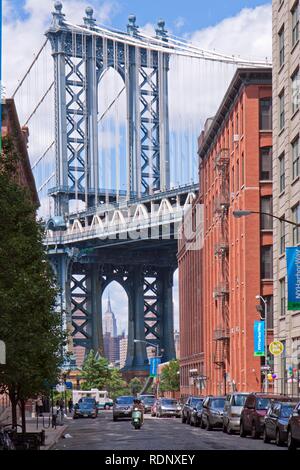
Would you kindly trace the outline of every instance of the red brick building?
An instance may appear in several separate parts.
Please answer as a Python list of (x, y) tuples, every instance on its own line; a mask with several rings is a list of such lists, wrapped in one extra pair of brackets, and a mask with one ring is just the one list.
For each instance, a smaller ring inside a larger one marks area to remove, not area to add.
[(204, 216), (204, 237), (202, 250), (189, 251), (184, 241), (179, 244), (178, 262), (179, 260), (181, 348), (183, 352), (181, 362), (181, 393), (222, 394), (230, 390), (246, 391), (261, 390), (261, 359), (254, 356), (254, 340), (253, 329), (254, 321), (261, 319), (256, 307), (259, 302), (256, 298), (258, 294), (268, 299), (269, 323), (272, 328), (272, 222), (267, 216), (253, 215), (238, 219), (232, 216), (233, 210), (246, 210), (272, 212), (272, 81), (271, 68), (256, 69), (238, 69), (214, 118), (208, 122), (199, 139), (200, 175), (200, 192), (193, 209), (195, 211), (196, 204), (203, 204)]
[(7, 136), (11, 137), (15, 147), (15, 149), (20, 158), (17, 170), (16, 179), (19, 183), (21, 185), (28, 188), (30, 192), (32, 200), (37, 208), (39, 205), (39, 200), (36, 188), (34, 177), (32, 173), (27, 147), (29, 132), (27, 127), (21, 127), (19, 121), (17, 112), (14, 100), (10, 98), (2, 100), (1, 108), (2, 120), (2, 130), (1, 128), (2, 138)]

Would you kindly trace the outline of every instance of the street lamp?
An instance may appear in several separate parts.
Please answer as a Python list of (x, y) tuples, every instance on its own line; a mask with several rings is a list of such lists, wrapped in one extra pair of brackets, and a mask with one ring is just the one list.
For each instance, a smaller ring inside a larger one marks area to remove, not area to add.
[[(155, 344), (145, 340), (133, 339), (133, 342), (136, 343), (144, 343), (149, 345), (155, 348), (156, 350), (156, 358), (160, 357), (159, 356), (159, 344)], [(157, 381), (156, 392), (156, 398), (158, 398), (159, 384)]]
[[(267, 341), (267, 300), (263, 297), (260, 295), (256, 295), (256, 299), (262, 301), (264, 305), (264, 311), (265, 331), (265, 336), (264, 340), (265, 344), (265, 360), (264, 364), (265, 368), (265, 391), (267, 394), (268, 388), (267, 375), (268, 371), (267, 368), (268, 364), (267, 357), (267, 352), (268, 348)], [(261, 320), (262, 320), (261, 314), (260, 316)]]
[(159, 357), (159, 345), (157, 344), (155, 344), (145, 340), (134, 339), (133, 342), (136, 343), (140, 342), (143, 343), (147, 344), (155, 348), (156, 350), (156, 357)]
[(282, 222), (288, 223), (293, 225), (297, 227), (300, 227), (300, 223), (299, 223), (285, 219), (284, 217), (278, 217), (271, 213), (259, 211), (245, 210), (235, 210), (237, 211), (233, 211), (233, 216), (237, 218), (239, 218), (253, 214), (266, 215), (276, 219)]

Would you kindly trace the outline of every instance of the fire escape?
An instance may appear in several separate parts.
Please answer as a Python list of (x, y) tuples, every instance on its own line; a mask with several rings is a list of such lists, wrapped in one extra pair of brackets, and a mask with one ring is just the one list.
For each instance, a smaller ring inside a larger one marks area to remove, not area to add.
[(216, 302), (218, 302), (220, 315), (219, 318), (219, 323), (213, 333), (213, 338), (215, 345), (213, 361), (218, 368), (222, 368), (225, 374), (225, 362), (228, 357), (229, 351), (229, 287), (228, 256), (229, 252), (228, 235), (228, 211), (230, 203), (229, 172), (229, 149), (221, 149), (215, 158), (215, 168), (218, 173), (219, 181), (219, 196), (215, 202), (215, 215), (217, 219), (218, 229), (218, 242), (216, 243), (214, 252), (219, 261), (218, 278), (218, 282), (214, 290), (213, 295)]

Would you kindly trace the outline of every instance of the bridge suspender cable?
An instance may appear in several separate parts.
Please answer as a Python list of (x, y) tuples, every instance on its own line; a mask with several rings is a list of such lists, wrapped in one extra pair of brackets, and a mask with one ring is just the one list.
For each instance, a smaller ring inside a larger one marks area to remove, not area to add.
[(37, 61), (39, 57), (44, 49), (48, 41), (48, 38), (47, 38), (38, 52), (24, 76), (18, 85), (12, 96), (12, 98), (14, 98), (19, 89), (20, 89), (26, 78), (29, 74), (34, 65)]
[(52, 88), (54, 84), (54, 81), (53, 81), (38, 103), (28, 118), (24, 124), (25, 127), (29, 122), (30, 120), (36, 112), (39, 107), (43, 102), (46, 97)]

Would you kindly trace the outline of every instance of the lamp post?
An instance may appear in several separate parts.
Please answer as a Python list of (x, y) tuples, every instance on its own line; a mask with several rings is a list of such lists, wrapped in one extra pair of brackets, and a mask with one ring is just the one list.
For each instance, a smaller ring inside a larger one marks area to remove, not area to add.
[[(265, 336), (264, 340), (265, 344), (265, 359), (264, 363), (265, 369), (265, 391), (267, 394), (268, 389), (267, 374), (268, 374), (267, 365), (268, 367), (267, 353), (268, 349), (267, 338), (267, 301), (265, 298), (260, 295), (256, 295), (256, 299), (262, 301), (264, 305), (264, 308)], [(261, 320), (262, 320), (261, 314), (260, 316)]]
[[(133, 342), (136, 343), (144, 343), (149, 345), (155, 348), (156, 350), (156, 358), (160, 357), (159, 356), (159, 344), (155, 344), (150, 342), (146, 340), (133, 339)], [(158, 398), (158, 394), (159, 384), (157, 381), (156, 394), (156, 398)]]
[(266, 215), (276, 219), (282, 222), (288, 223), (293, 225), (297, 227), (300, 227), (300, 223), (299, 223), (285, 219), (284, 217), (278, 217), (271, 213), (259, 211), (245, 210), (235, 210), (237, 211), (233, 211), (233, 216), (237, 218), (242, 218), (240, 217), (248, 216), (253, 214)]

